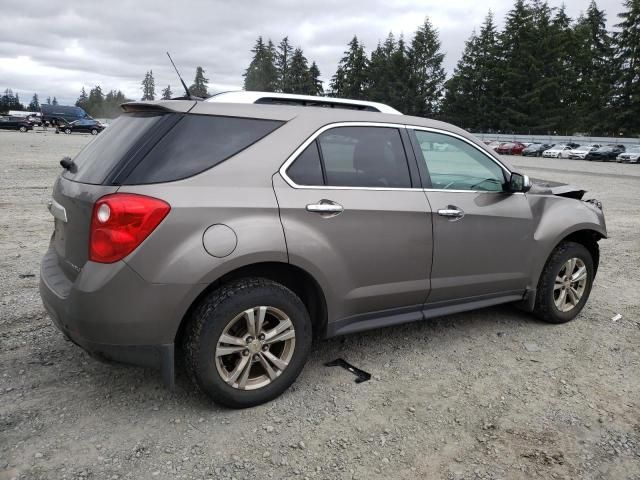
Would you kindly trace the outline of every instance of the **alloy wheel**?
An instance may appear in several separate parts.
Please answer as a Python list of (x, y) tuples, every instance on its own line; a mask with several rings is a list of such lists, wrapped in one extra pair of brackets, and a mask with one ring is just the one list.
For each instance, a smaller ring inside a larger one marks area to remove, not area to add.
[(571, 258), (565, 262), (556, 276), (553, 293), (554, 297), (554, 303), (560, 312), (568, 312), (577, 306), (585, 292), (587, 284), (588, 272), (585, 263), (579, 258)]
[(288, 366), (294, 353), (296, 333), (290, 318), (282, 311), (272, 306), (257, 306), (244, 311), (232, 319), (226, 326), (217, 342), (215, 353), (215, 362), (218, 373), (228, 385), (241, 390), (252, 390), (264, 387), (280, 376)]

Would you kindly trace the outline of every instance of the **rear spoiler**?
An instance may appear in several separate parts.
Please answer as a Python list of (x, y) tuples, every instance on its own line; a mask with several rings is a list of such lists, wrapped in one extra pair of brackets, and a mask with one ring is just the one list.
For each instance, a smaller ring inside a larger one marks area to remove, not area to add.
[(192, 100), (164, 100), (162, 101), (138, 101), (121, 104), (121, 108), (125, 113), (140, 112), (168, 112), (187, 113), (195, 106), (197, 102)]

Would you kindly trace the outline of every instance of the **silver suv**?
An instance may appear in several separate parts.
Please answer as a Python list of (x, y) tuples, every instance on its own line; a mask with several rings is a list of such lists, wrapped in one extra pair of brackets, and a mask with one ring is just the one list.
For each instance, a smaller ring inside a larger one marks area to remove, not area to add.
[(533, 181), (515, 172), (473, 136), (449, 124), (415, 117), (345, 109), (184, 101), (124, 104), (125, 113), (75, 157), (62, 159), (63, 172), (55, 183), (49, 207), (55, 219), (55, 230), (41, 266), (41, 297), (54, 322), (66, 336), (96, 357), (159, 368), (167, 385), (174, 382), (174, 357), (179, 352), (194, 383), (217, 402), (233, 407), (249, 407), (275, 398), (294, 382), (308, 357), (313, 337), (323, 338), (511, 302), (553, 324), (569, 321), (581, 311), (590, 293), (599, 260), (598, 240), (607, 236), (602, 208), (596, 200), (581, 201), (584, 191), (566, 185)]

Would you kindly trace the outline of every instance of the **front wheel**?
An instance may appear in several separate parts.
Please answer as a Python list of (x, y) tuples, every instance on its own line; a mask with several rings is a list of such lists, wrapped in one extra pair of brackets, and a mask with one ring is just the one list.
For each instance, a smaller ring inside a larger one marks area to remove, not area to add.
[(65, 128), (64, 131), (65, 134), (71, 134), (72, 132), (70, 128)]
[(23, 133), (27, 132), (27, 127), (23, 126), (20, 126), (19, 128), (20, 132), (24, 132)]
[(184, 351), (186, 369), (194, 383), (215, 402), (233, 408), (243, 408), (255, 406), (269, 401), (280, 395), (293, 383), (300, 373), (310, 352), (312, 336), (311, 320), (303, 302), (290, 290), (281, 284), (262, 278), (248, 278), (233, 282), (209, 294), (193, 312), (185, 334)]
[(92, 134), (90, 135), (94, 135), (94, 136), (98, 134), (98, 130), (96, 129), (92, 129), (90, 133)]
[(570, 321), (578, 315), (584, 306), (590, 294), (595, 272), (592, 255), (583, 245), (573, 242), (561, 242), (549, 257), (539, 280), (534, 311), (535, 315), (548, 323), (564, 323)]

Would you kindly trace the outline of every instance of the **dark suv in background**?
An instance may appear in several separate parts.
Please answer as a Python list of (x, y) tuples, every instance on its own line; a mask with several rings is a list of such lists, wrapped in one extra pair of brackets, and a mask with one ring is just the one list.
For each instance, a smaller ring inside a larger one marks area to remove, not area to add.
[(618, 155), (625, 152), (625, 147), (622, 145), (606, 145), (593, 150), (586, 154), (585, 158), (586, 160), (603, 161), (615, 161)]
[(543, 152), (553, 147), (555, 144), (549, 144), (533, 143), (522, 150), (522, 156), (530, 156), (541, 157)]
[(33, 124), (23, 117), (7, 116), (0, 116), (0, 129), (7, 130), (18, 130), (22, 132), (26, 132), (33, 129)]
[(531, 181), (513, 170), (472, 135), (449, 124), (416, 117), (332, 108), (180, 101), (125, 103), (125, 113), (74, 158), (61, 161), (64, 170), (55, 183), (49, 208), (55, 220), (54, 233), (41, 265), (40, 293), (52, 320), (71, 340), (98, 357), (160, 368), (168, 385), (174, 381), (174, 355), (181, 355), (192, 381), (217, 402), (234, 407), (247, 407), (273, 399), (295, 381), (310, 353), (312, 337), (329, 337), (511, 302), (547, 321), (556, 324), (572, 320), (587, 302), (599, 261), (598, 241), (607, 235), (602, 208), (597, 200), (582, 201), (584, 190), (566, 185)]

